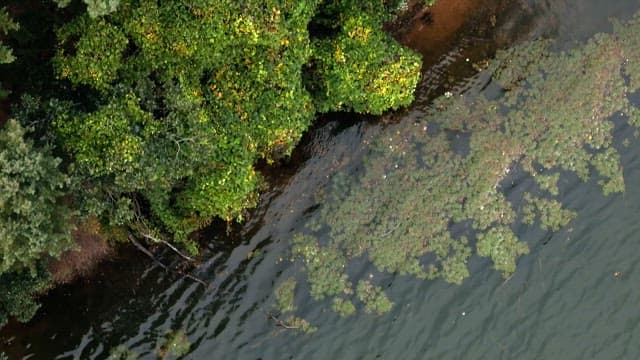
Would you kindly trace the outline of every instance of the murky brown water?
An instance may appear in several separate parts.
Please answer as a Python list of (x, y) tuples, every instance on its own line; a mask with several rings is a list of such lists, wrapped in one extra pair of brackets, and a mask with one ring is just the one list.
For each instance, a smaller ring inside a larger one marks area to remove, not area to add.
[[(139, 254), (123, 254), (105, 267), (106, 275), (59, 289), (46, 299), (41, 313), (29, 325), (11, 325), (0, 332), (0, 349), (17, 359), (105, 359), (112, 347), (123, 344), (140, 354), (141, 358), (153, 359), (158, 337), (168, 329), (184, 328), (193, 345), (188, 359), (618, 359), (640, 358), (640, 266), (637, 258), (640, 248), (640, 144), (619, 145), (628, 191), (622, 195), (604, 197), (595, 182), (585, 184), (570, 176), (562, 177), (560, 186), (564, 204), (580, 213), (570, 227), (554, 234), (526, 228), (516, 229), (533, 251), (520, 259), (517, 272), (506, 283), (487, 261), (472, 259), (469, 267), (473, 275), (460, 286), (389, 275), (381, 279), (397, 306), (388, 314), (378, 317), (361, 313), (344, 320), (309, 301), (299, 312), (320, 328), (314, 335), (302, 335), (275, 326), (264, 314), (273, 304), (273, 283), (301, 269), (299, 265), (286, 261), (290, 234), (300, 228), (317, 208), (316, 194), (328, 185), (331, 175), (338, 172), (358, 173), (370, 140), (393, 127), (368, 121), (351, 121), (347, 118), (328, 122), (311, 134), (297, 156), (305, 161), (280, 178), (277, 188), (264, 196), (260, 207), (246, 225), (228, 238), (219, 231), (211, 230), (209, 246), (195, 274), (212, 284), (209, 289), (169, 273), (145, 261), (133, 261)], [(610, 30), (609, 17), (627, 18), (640, 7), (640, 1), (515, 1), (499, 3), (484, 0), (477, 6), (500, 10), (494, 20), (473, 20), (474, 10), (469, 1), (454, 1), (457, 11), (466, 15), (440, 22), (434, 13), (433, 23), (462, 31), (441, 39), (422, 33), (409, 34), (408, 42), (431, 53), (433, 66), (426, 68), (415, 105), (402, 114), (387, 117), (394, 120), (411, 121), (424, 115), (431, 98), (453, 88), (478, 92), (484, 80), (474, 75), (474, 64), (491, 55), (497, 46), (544, 35), (559, 39), (560, 46), (567, 47), (598, 32)], [(508, 193), (521, 193), (536, 185), (529, 179), (516, 176)], [(620, 141), (631, 131), (622, 124), (614, 132)], [(370, 264), (359, 264), (361, 273), (370, 270)]]

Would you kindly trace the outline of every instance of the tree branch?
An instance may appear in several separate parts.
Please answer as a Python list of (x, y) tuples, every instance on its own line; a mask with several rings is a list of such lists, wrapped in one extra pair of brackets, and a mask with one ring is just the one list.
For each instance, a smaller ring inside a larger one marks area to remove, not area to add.
[(146, 248), (131, 235), (128, 236), (129, 240), (141, 251), (149, 257), (156, 263), (164, 269), (168, 271), (174, 272), (179, 274), (192, 280), (206, 287), (210, 287), (207, 283), (201, 279), (192, 275), (179, 270), (173, 269), (163, 263), (158, 259)]

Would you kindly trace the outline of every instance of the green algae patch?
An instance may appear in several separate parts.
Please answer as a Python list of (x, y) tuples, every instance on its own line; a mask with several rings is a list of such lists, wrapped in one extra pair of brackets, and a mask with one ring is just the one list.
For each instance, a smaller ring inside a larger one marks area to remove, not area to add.
[(120, 345), (111, 349), (107, 360), (138, 360), (139, 358), (138, 354), (130, 349), (124, 345)]
[[(322, 206), (302, 231), (292, 237), (292, 259), (303, 263), (310, 294), (317, 301), (329, 300), (333, 311), (347, 317), (361, 307), (366, 313), (383, 314), (394, 306), (381, 285), (370, 279), (362, 280), (347, 271), (352, 262), (365, 260), (373, 264), (379, 272), (414, 276), (420, 279), (440, 279), (458, 285), (471, 275), (466, 263), (471, 256), (487, 257), (506, 279), (515, 271), (519, 256), (529, 253), (529, 248), (512, 230), (517, 223), (525, 223), (549, 231), (558, 231), (577, 216), (558, 201), (560, 173), (572, 172), (585, 182), (595, 175), (605, 195), (624, 191), (624, 178), (619, 154), (613, 146), (613, 115), (623, 114), (631, 125), (639, 126), (640, 111), (628, 100), (628, 95), (640, 88), (640, 16), (625, 24), (617, 23), (613, 34), (599, 34), (586, 43), (567, 52), (552, 52), (550, 41), (542, 40), (525, 43), (498, 53), (487, 69), (503, 91), (498, 97), (465, 94), (444, 96), (436, 100), (423, 122), (391, 125), (373, 142), (362, 171), (356, 176), (335, 174), (330, 189), (321, 195)], [(517, 207), (505, 198), (500, 185), (512, 171), (524, 171), (536, 181), (538, 189), (522, 196)], [(452, 139), (468, 138), (468, 150), (462, 151)], [(466, 229), (463, 236), (451, 231), (453, 225)]]
[(384, 292), (381, 287), (373, 285), (370, 281), (364, 280), (358, 281), (357, 292), (358, 299), (365, 304), (364, 312), (371, 313), (375, 313), (379, 315), (388, 312), (392, 308), (393, 304)]
[(157, 354), (160, 359), (166, 359), (170, 357), (181, 357), (187, 354), (191, 348), (191, 343), (186, 333), (182, 330), (170, 330), (165, 336), (162, 342), (157, 350)]
[(346, 317), (350, 316), (354, 314), (356, 310), (355, 305), (351, 301), (341, 298), (337, 297), (333, 299), (332, 310), (338, 314), (342, 317)]
[(280, 312), (292, 312), (296, 310), (295, 303), (294, 295), (296, 285), (296, 281), (294, 278), (290, 277), (281, 284), (276, 289), (275, 295), (276, 295), (277, 306)]
[(484, 257), (490, 257), (496, 270), (500, 271), (504, 274), (510, 274), (514, 272), (516, 268), (516, 259), (521, 255), (527, 254), (530, 251), (525, 243), (518, 241), (517, 237), (509, 227), (503, 226), (491, 228), (489, 231), (478, 235), (477, 248), (477, 254)]
[[(557, 231), (577, 216), (575, 212), (563, 208), (561, 203), (559, 201), (534, 197), (529, 193), (524, 194), (523, 218), (521, 222), (532, 225), (538, 218), (540, 227), (545, 230)], [(608, 190), (604, 189), (605, 195)]]
[[(295, 293), (297, 282), (294, 277), (289, 277), (276, 287), (275, 291), (277, 314), (271, 313), (267, 314), (270, 319), (277, 325), (285, 329), (299, 330), (305, 333), (314, 333), (318, 329), (305, 319), (296, 316), (291, 314), (297, 310), (295, 303)], [(280, 318), (280, 314), (284, 314), (288, 315), (284, 319)]]

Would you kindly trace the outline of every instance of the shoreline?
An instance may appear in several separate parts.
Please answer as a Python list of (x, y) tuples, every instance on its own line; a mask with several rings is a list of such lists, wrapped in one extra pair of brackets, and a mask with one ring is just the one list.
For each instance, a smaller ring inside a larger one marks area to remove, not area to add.
[[(152, 261), (145, 256), (140, 259), (140, 252), (128, 244), (117, 244), (115, 248), (99, 251), (92, 257), (92, 261), (81, 268), (75, 265), (83, 262), (83, 252), (70, 251), (58, 261), (58, 285), (38, 298), (44, 306), (28, 324), (20, 324), (13, 320), (4, 328), (16, 331), (20, 328), (27, 330), (30, 324), (37, 323), (46, 318), (46, 310), (60, 295), (89, 284), (107, 283), (114, 278), (119, 278), (118, 273), (122, 271), (123, 265), (128, 268), (132, 263), (149, 265)], [(313, 156), (314, 149), (309, 148), (310, 143), (314, 138), (315, 134), (327, 124), (343, 117), (355, 122), (376, 120), (384, 122), (389, 118), (389, 114), (376, 117), (343, 113), (321, 115), (314, 122), (297, 145), (290, 158), (272, 165), (258, 164), (256, 167), (267, 180), (270, 188), (260, 196), (273, 197), (303, 163)], [(406, 46), (408, 40), (401, 34), (413, 34), (414, 42), (416, 34), (428, 33), (438, 21), (439, 13), (433, 13), (431, 24), (422, 24), (422, 19), (415, 14), (426, 14), (428, 9), (413, 6), (414, 16), (392, 34)], [(465, 25), (465, 21), (478, 21), (478, 14), (469, 18), (460, 17), (458, 25), (446, 27), (450, 32), (446, 37), (441, 28), (432, 30), (445, 40), (438, 48), (439, 53), (435, 51), (430, 54), (432, 63), (455, 46), (457, 38)], [(250, 223), (252, 218), (268, 205), (268, 201), (261, 201), (256, 208), (249, 210), (249, 218), (242, 224), (232, 223), (230, 224), (218, 219), (211, 225), (195, 234), (194, 238), (202, 240), (203, 234), (214, 232), (223, 233), (231, 229), (231, 233), (238, 233)], [(159, 257), (167, 255), (170, 259), (174, 258), (173, 254), (155, 245), (152, 250), (160, 252)], [(444, 9), (449, 1), (458, 0), (440, 0), (440, 9)], [(99, 236), (95, 236), (92, 241), (99, 243), (105, 240)], [(81, 231), (77, 234), (89, 237), (90, 231)], [(422, 72), (427, 73), (425, 62)], [(226, 245), (232, 246), (241, 239)], [(96, 247), (88, 244), (87, 249)], [(80, 225), (85, 229), (91, 226)], [(73, 274), (69, 276), (70, 267)], [(239, 235), (231, 235), (236, 239)], [(439, 79), (442, 83), (447, 80)]]

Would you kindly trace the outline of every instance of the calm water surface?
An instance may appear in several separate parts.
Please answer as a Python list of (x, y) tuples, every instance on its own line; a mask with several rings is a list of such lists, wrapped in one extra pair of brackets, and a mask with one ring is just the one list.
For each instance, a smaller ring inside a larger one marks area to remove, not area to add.
[[(623, 195), (604, 197), (595, 181), (584, 184), (570, 174), (560, 179), (562, 201), (580, 215), (561, 232), (551, 233), (524, 227), (515, 231), (528, 242), (532, 252), (519, 260), (517, 272), (506, 281), (490, 267), (489, 260), (471, 259), (471, 277), (460, 286), (399, 276), (381, 275), (364, 262), (353, 270), (362, 277), (375, 273), (396, 305), (390, 313), (377, 317), (360, 312), (345, 320), (327, 310), (328, 304), (315, 302), (301, 294), (298, 313), (320, 328), (316, 334), (304, 335), (277, 327), (264, 313), (273, 309), (273, 286), (284, 278), (302, 272), (302, 265), (288, 261), (288, 239), (318, 210), (317, 195), (328, 185), (331, 175), (339, 171), (357, 172), (371, 140), (395, 129), (393, 124), (343, 120), (329, 123), (315, 130), (299, 156), (307, 160), (282, 176), (275, 190), (263, 196), (262, 204), (245, 226), (228, 237), (211, 230), (209, 245), (195, 274), (211, 284), (208, 289), (161, 269), (144, 260), (137, 262), (125, 259), (140, 254), (125, 254), (105, 266), (105, 275), (57, 290), (47, 298), (39, 315), (28, 325), (13, 324), (0, 332), (0, 348), (16, 359), (106, 359), (112, 347), (124, 344), (145, 359), (154, 359), (158, 338), (169, 329), (184, 329), (192, 343), (189, 359), (640, 359), (640, 230), (640, 144), (623, 123), (614, 129), (624, 168), (627, 190)], [(494, 28), (480, 22), (466, 24), (449, 48), (442, 47), (439, 53), (426, 53), (428, 68), (415, 105), (399, 121), (413, 121), (421, 117), (431, 98), (450, 89), (477, 91), (484, 79), (474, 76), (470, 63), (491, 55), (495, 47), (543, 35), (559, 39), (559, 47), (568, 47), (598, 32), (611, 30), (608, 18), (626, 19), (640, 7), (640, 1), (529, 1), (501, 3)], [(536, 185), (529, 179), (516, 175), (510, 180), (505, 194), (514, 198)], [(420, 36), (413, 34), (412, 43), (419, 48)], [(632, 140), (629, 147), (621, 145), (624, 138)]]

